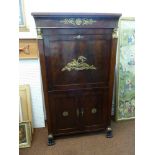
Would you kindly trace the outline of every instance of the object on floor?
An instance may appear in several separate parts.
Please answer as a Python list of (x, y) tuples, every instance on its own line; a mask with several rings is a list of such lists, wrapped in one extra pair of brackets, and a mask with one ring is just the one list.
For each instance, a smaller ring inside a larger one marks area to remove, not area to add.
[(32, 106), (31, 102), (30, 89), (29, 85), (20, 85), (19, 88), (20, 104), (20, 109), (19, 111), (21, 116), (22, 114), (22, 121), (20, 122), (25, 121), (30, 121), (32, 128), (32, 132), (33, 134), (33, 129), (32, 114)]
[(51, 145), (54, 143), (54, 136), (71, 134), (84, 132), (101, 131), (106, 130), (106, 128), (110, 126), (111, 120), (111, 111), (113, 87), (115, 60), (117, 41), (117, 23), (121, 14), (99, 14), (57, 13), (32, 13), (36, 23), (38, 38), (38, 42), (44, 91), (46, 107), (48, 127), (48, 144)]
[(24, 122), (20, 122), (19, 125), (19, 148), (23, 148), (30, 147), (31, 146), (32, 136), (32, 131), (31, 122), (30, 121), (26, 121)]

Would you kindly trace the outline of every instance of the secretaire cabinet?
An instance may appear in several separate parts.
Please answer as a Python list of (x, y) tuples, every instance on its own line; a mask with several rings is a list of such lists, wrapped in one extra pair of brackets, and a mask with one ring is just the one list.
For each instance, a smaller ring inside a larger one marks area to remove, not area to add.
[(32, 13), (35, 20), (37, 30), (40, 59), (44, 93), (47, 116), (48, 130), (48, 145), (54, 144), (53, 137), (60, 135), (64, 135), (77, 133), (97, 131), (103, 131), (107, 129), (107, 137), (111, 136), (110, 128), (111, 114), (112, 98), (114, 75), (115, 60), (117, 41), (117, 26), (119, 18), (121, 14), (106, 14), (62, 13)]

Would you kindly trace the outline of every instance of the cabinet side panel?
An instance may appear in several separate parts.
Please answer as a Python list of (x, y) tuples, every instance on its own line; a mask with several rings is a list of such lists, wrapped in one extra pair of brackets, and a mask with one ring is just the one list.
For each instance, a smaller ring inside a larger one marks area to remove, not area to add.
[(48, 133), (50, 134), (52, 132), (51, 119), (50, 113), (51, 113), (48, 102), (47, 86), (46, 73), (45, 61), (44, 52), (44, 46), (43, 41), (42, 39), (38, 39), (38, 41), (39, 55), (41, 67), (41, 71), (43, 84), (43, 88), (44, 94), (45, 104), (47, 117)]
[(114, 38), (111, 43), (111, 59), (110, 63), (111, 61), (110, 65), (109, 78), (110, 78), (109, 81), (109, 89), (108, 104), (108, 118), (107, 123), (109, 127), (111, 123), (111, 117), (112, 103), (113, 93), (114, 77), (115, 66), (116, 60), (116, 52), (117, 42), (117, 38)]

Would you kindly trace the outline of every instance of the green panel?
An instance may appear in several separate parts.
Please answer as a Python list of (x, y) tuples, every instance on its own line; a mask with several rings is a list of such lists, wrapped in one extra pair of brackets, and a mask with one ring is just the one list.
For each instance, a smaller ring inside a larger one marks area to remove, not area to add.
[(130, 119), (135, 117), (135, 23), (134, 19), (130, 18), (126, 18), (124, 19), (120, 19), (119, 26), (119, 31), (118, 48), (117, 53), (118, 51), (117, 58), (117, 63), (116, 76), (117, 74), (116, 83), (116, 120), (123, 120)]

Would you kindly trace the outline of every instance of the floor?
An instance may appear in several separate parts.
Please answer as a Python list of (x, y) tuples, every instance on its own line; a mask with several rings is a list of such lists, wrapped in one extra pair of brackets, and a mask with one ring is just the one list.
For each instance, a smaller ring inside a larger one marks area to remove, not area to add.
[(129, 121), (113, 122), (112, 123), (113, 133), (114, 137), (109, 139), (105, 138), (105, 134), (101, 132), (97, 133), (74, 136), (65, 137), (56, 139), (56, 145), (52, 146), (47, 146), (47, 128), (45, 128), (35, 129), (35, 132), (33, 136), (33, 141), (31, 147), (32, 148), (28, 148), (20, 149), (19, 151), (19, 155), (134, 155), (135, 153), (135, 124), (134, 120), (127, 120)]

